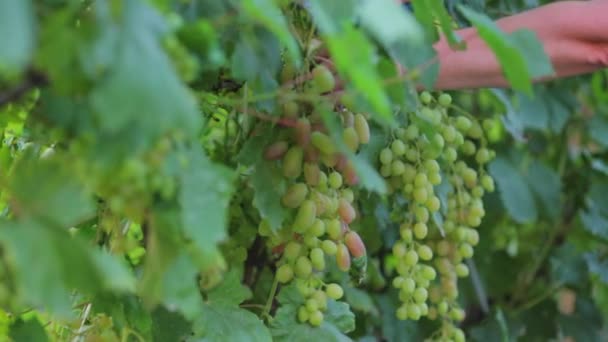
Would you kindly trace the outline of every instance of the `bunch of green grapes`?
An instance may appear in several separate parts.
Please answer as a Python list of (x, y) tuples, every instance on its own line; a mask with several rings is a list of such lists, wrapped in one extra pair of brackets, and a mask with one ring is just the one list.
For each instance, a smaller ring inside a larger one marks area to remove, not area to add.
[[(396, 311), (397, 318), (416, 320), (424, 316), (433, 319), (442, 318), (445, 323), (436, 339), (457, 340), (465, 339), (463, 332), (454, 325), (464, 319), (464, 311), (457, 304), (458, 289), (457, 278), (468, 276), (469, 271), (464, 261), (473, 256), (473, 248), (479, 241), (478, 227), (485, 213), (482, 198), (485, 192), (494, 190), (493, 179), (485, 172), (484, 165), (494, 157), (494, 152), (487, 148), (481, 125), (465, 115), (452, 116), (448, 113), (452, 100), (448, 94), (442, 94), (435, 100), (428, 91), (420, 94), (421, 108), (410, 115), (409, 125), (394, 132), (392, 140), (379, 154), (380, 173), (387, 181), (394, 210), (392, 217), (400, 226), (400, 239), (393, 246), (392, 254), (396, 262), (395, 268), (397, 275), (393, 281), (393, 286), (398, 289), (402, 304)], [(450, 190), (444, 192), (444, 204), (439, 195), (439, 187)], [(399, 198), (403, 198), (408, 205), (404, 208), (399, 206)]]
[[(298, 117), (294, 126), (284, 138), (280, 138), (266, 147), (264, 157), (268, 162), (277, 163), (288, 185), (280, 203), (293, 214), (275, 234), (270, 229), (264, 220), (259, 227), (259, 234), (266, 237), (270, 247), (281, 256), (277, 262), (276, 281), (282, 284), (293, 282), (306, 300), (304, 305), (298, 309), (298, 320), (315, 326), (322, 324), (328, 298), (336, 300), (343, 296), (343, 291), (339, 284), (324, 284), (323, 277), (328, 258), (334, 258), (339, 269), (346, 272), (362, 273), (367, 263), (365, 246), (357, 233), (350, 230), (349, 226), (357, 217), (355, 206), (355, 193), (352, 188), (359, 180), (351, 162), (339, 152), (333, 141), (325, 132), (321, 122), (312, 116), (297, 112), (298, 104), (289, 102), (284, 107), (286, 117)], [(342, 112), (342, 142), (355, 154), (361, 145), (369, 142), (370, 132), (366, 118), (362, 115)], [(320, 93), (331, 90), (335, 84), (332, 73), (322, 65), (312, 70), (314, 88)]]

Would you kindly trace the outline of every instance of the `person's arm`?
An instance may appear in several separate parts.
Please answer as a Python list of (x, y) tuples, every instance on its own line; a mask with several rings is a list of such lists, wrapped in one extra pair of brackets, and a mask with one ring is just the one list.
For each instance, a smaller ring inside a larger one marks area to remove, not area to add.
[[(542, 43), (545, 51), (552, 61), (556, 74), (543, 80), (583, 74), (608, 66), (608, 0), (593, 0), (589, 1), (566, 1), (554, 3), (512, 16), (503, 18), (495, 22), (502, 30), (509, 32), (524, 28), (534, 31)], [(444, 90), (453, 89), (491, 87), (503, 87), (508, 86), (495, 55), (477, 34), (475, 28), (468, 28), (457, 31), (458, 35), (467, 42), (467, 49), (463, 51), (452, 51), (444, 38), (435, 45), (440, 65), (440, 72), (435, 88)]]

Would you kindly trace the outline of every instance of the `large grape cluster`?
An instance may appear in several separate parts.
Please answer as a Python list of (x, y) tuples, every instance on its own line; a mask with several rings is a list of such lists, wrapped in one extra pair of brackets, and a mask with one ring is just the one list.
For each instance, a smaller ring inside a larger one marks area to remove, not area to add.
[[(464, 260), (473, 257), (473, 248), (479, 241), (478, 227), (485, 213), (481, 198), (485, 192), (494, 190), (493, 180), (482, 167), (494, 157), (494, 153), (485, 146), (482, 126), (468, 115), (448, 116), (452, 100), (448, 94), (442, 94), (436, 99), (426, 91), (420, 95), (421, 108), (415, 112), (409, 114), (409, 125), (395, 130), (392, 140), (379, 154), (380, 173), (387, 180), (394, 210), (392, 217), (400, 226), (400, 238), (393, 246), (392, 254), (396, 262), (395, 269), (397, 273), (392, 284), (399, 292), (399, 298), (402, 303), (396, 312), (397, 318), (416, 320), (424, 316), (433, 319), (441, 318), (445, 323), (434, 338), (438, 340), (464, 340), (464, 333), (454, 325), (464, 319), (465, 313), (457, 304), (458, 289), (457, 278), (468, 276), (469, 270)], [(399, 203), (408, 203), (405, 207)]]
[[(277, 163), (288, 185), (280, 203), (293, 214), (278, 232), (273, 233), (265, 220), (259, 226), (259, 234), (267, 237), (272, 249), (281, 255), (277, 263), (276, 280), (282, 284), (293, 282), (305, 299), (305, 304), (300, 307), (297, 314), (300, 322), (307, 322), (314, 326), (321, 325), (328, 298), (336, 300), (343, 296), (343, 290), (339, 284), (324, 284), (323, 277), (328, 257), (334, 258), (338, 268), (343, 271), (362, 272), (366, 264), (366, 253), (364, 245), (358, 234), (350, 230), (349, 225), (356, 219), (355, 194), (352, 188), (358, 181), (353, 164), (340, 152), (320, 121), (309, 115), (297, 112), (298, 103), (287, 103), (283, 106), (286, 117), (297, 117), (295, 124), (284, 138), (274, 141), (265, 148), (264, 157), (268, 162)], [(361, 145), (369, 143), (370, 131), (365, 116), (344, 111), (341, 115), (342, 127), (342, 143), (355, 154)], [(320, 93), (330, 90), (334, 87), (333, 75), (323, 65), (312, 70), (312, 84)]]

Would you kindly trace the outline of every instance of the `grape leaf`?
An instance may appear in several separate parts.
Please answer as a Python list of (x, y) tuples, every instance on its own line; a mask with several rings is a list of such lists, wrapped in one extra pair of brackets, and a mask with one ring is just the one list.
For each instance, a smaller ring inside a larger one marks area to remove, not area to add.
[(94, 207), (90, 196), (69, 169), (59, 160), (38, 160), (32, 155), (26, 155), (20, 160), (15, 167), (11, 184), (12, 190), (23, 214), (48, 220), (61, 227), (69, 228), (94, 214)]
[(222, 305), (205, 305), (202, 314), (195, 320), (193, 324), (195, 335), (204, 337), (205, 341), (222, 342), (242, 341), (259, 342), (269, 342), (273, 340), (268, 329), (256, 315), (246, 310), (235, 307), (230, 307)]
[(153, 322), (152, 327), (154, 340), (155, 342), (174, 341), (185, 341), (191, 336), (192, 328), (190, 323), (183, 317), (177, 313), (168, 311), (167, 309), (162, 306), (158, 306), (151, 314)]
[(242, 2), (242, 7), (246, 13), (266, 27), (270, 31), (278, 37), (282, 42), (286, 46), (292, 60), (297, 65), (301, 64), (300, 52), (296, 41), (291, 34), (286, 20), (278, 7), (270, 0), (246, 0)]
[(518, 170), (513, 166), (509, 160), (503, 157), (499, 157), (489, 164), (489, 170), (492, 176), (497, 181), (500, 197), (503, 204), (512, 218), (517, 222), (522, 223), (534, 221), (537, 217), (537, 209), (531, 192)]
[(225, 305), (228, 306), (235, 306), (252, 297), (252, 294), (250, 289), (241, 283), (241, 274), (237, 270), (233, 269), (231, 271), (224, 275), (223, 281), (217, 286), (207, 293), (207, 302), (215, 306)]
[[(382, 81), (376, 71), (374, 63), (374, 50), (368, 38), (360, 31), (351, 28), (344, 30), (338, 34), (327, 37), (326, 42), (337, 70), (347, 81), (351, 82), (354, 87), (357, 91), (375, 110), (373, 113), (378, 120), (384, 123), (395, 123), (391, 110), (390, 102), (383, 86)], [(350, 49), (351, 46), (358, 46), (356, 50)]]
[(608, 258), (602, 258), (599, 253), (595, 252), (589, 252), (584, 255), (584, 257), (590, 272), (598, 277), (604, 284), (608, 284)]
[(233, 171), (222, 165), (212, 163), (206, 156), (200, 147), (196, 146), (185, 152), (189, 164), (182, 171), (180, 179), (181, 186), (179, 199), (182, 212), (183, 228), (188, 237), (192, 239), (201, 251), (213, 249), (218, 242), (225, 238), (226, 234), (228, 204), (234, 190), (233, 182), (236, 176)]
[(556, 219), (559, 217), (561, 206), (560, 200), (561, 186), (561, 181), (556, 171), (538, 160), (534, 160), (527, 170), (526, 180), (535, 196), (536, 197), (539, 208), (543, 208), (548, 217), (552, 219)]
[(281, 204), (281, 195), (286, 191), (286, 184), (278, 168), (263, 160), (259, 160), (251, 177), (250, 183), (254, 190), (253, 206), (258, 209), (262, 218), (267, 220), (272, 230), (278, 230), (287, 216), (287, 212)]
[(348, 304), (329, 300), (327, 310), (324, 314), (324, 320), (321, 326), (316, 328), (306, 323), (301, 323), (297, 321), (297, 309), (304, 303), (304, 299), (294, 284), (281, 289), (277, 299), (281, 305), (277, 311), (271, 325), (271, 330), (274, 341), (292, 341), (301, 342), (314, 340), (321, 341), (332, 341), (341, 342), (350, 340), (344, 333), (354, 330), (354, 316), (350, 310)]
[(27, 64), (34, 47), (34, 40), (35, 36), (34, 25), (34, 20), (31, 1), (27, 0), (14, 1), (10, 0), (0, 0), (0, 41), (4, 45), (0, 51), (0, 73), (16, 73), (21, 71)]
[(151, 140), (174, 127), (191, 135), (199, 130), (201, 122), (194, 98), (180, 81), (169, 59), (159, 43), (159, 39), (166, 30), (164, 20), (157, 12), (142, 1), (129, 1), (124, 3), (121, 21), (113, 25), (109, 24), (107, 17), (97, 44), (101, 44), (100, 49), (114, 52), (108, 62), (108, 73), (91, 93), (91, 103), (103, 131), (116, 132), (124, 128), (135, 129), (142, 132), (143, 136)]
[(494, 22), (490, 18), (483, 14), (478, 13), (464, 6), (458, 6), (461, 12), (477, 29), (481, 38), (485, 41), (495, 54), (503, 69), (505, 77), (513, 88), (529, 95), (532, 94), (531, 72), (524, 55), (519, 47), (506, 33), (502, 32)]
[(201, 307), (203, 303), (202, 297), (200, 293), (197, 280), (199, 271), (196, 266), (187, 254), (182, 253), (170, 264), (164, 274), (164, 280), (162, 286), (162, 301), (167, 308), (172, 311), (178, 311), (183, 314), (185, 318), (193, 319), (201, 314)]
[(329, 35), (338, 33), (348, 23), (354, 20), (356, 12), (356, 1), (352, 0), (335, 1), (313, 0), (307, 1), (307, 7), (311, 14), (314, 21), (324, 33)]
[(12, 341), (17, 342), (42, 342), (49, 341), (48, 337), (42, 325), (38, 319), (33, 318), (26, 320), (18, 317), (10, 326), (10, 330), (9, 334)]
[(577, 251), (576, 247), (570, 244), (565, 244), (554, 250), (553, 254), (550, 258), (551, 273), (553, 278), (556, 283), (565, 284), (569, 284), (575, 286), (582, 286), (582, 285), (587, 277), (587, 270), (585, 262), (581, 253)]
[[(73, 314), (70, 298), (72, 290), (76, 289), (86, 294), (94, 294), (106, 290), (112, 290), (120, 292), (135, 291), (134, 277), (118, 262), (108, 257), (99, 257), (98, 251), (76, 239), (70, 237), (66, 231), (44, 226), (34, 221), (25, 221), (17, 223), (0, 222), (0, 241), (10, 257), (16, 276), (19, 296), (27, 302), (33, 305), (39, 305), (61, 317), (69, 317)], [(42, 264), (39, 260), (46, 260)], [(101, 262), (106, 265), (100, 266)]]

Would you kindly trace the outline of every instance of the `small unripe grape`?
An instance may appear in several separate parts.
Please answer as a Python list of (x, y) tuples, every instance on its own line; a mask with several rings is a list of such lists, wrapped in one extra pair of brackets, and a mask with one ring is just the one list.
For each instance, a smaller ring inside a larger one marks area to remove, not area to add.
[(432, 259), (433, 255), (433, 253), (430, 247), (425, 245), (422, 245), (418, 247), (417, 252), (421, 260), (428, 261)]
[(331, 240), (325, 240), (321, 243), (321, 247), (325, 254), (330, 255), (335, 255), (337, 251), (337, 247), (335, 243)]
[(464, 320), (465, 316), (465, 311), (459, 308), (452, 308), (449, 313), (450, 318), (451, 318), (456, 321), (460, 321)]
[(303, 152), (302, 148), (295, 146), (288, 150), (283, 159), (283, 174), (286, 178), (290, 179), (294, 179), (298, 177), (302, 172)]
[(332, 154), (330, 155), (326, 154), (322, 154), (321, 157), (322, 164), (329, 168), (333, 168), (336, 167), (340, 159), (338, 154)]
[(456, 133), (457, 133), (456, 129), (452, 126), (445, 126), (445, 127), (442, 132), (442, 134), (444, 139), (447, 143), (451, 143), (455, 141), (456, 139)]
[(419, 156), (419, 152), (414, 148), (411, 148), (406, 151), (406, 159), (411, 162), (415, 162), (417, 161)]
[(457, 328), (455, 329), (454, 329), (452, 334), (453, 336), (454, 342), (465, 342), (466, 338), (464, 333), (461, 329)]
[(326, 229), (324, 221), (320, 219), (316, 219), (312, 225), (309, 229), (307, 233), (315, 237), (319, 237), (325, 234)]
[(470, 244), (470, 245), (475, 246), (479, 243), (479, 234), (476, 230), (472, 229), (471, 229), (467, 231), (466, 241)]
[(416, 302), (417, 303), (422, 303), (426, 301), (428, 297), (428, 293), (426, 289), (424, 288), (418, 287), (420, 288), (416, 288), (413, 294), (414, 299)]
[(424, 163), (424, 167), (428, 174), (429, 173), (435, 173), (440, 171), (440, 167), (437, 161), (435, 160), (426, 160)]
[(314, 223), (316, 216), (316, 203), (311, 200), (305, 200), (303, 202), (298, 210), (293, 226), (295, 231), (304, 231), (310, 227)]
[(354, 199), (354, 194), (352, 190), (353, 189), (342, 189), (340, 192), (340, 196), (345, 199), (350, 203), (353, 203)]
[(405, 165), (402, 161), (398, 160), (394, 160), (391, 165), (391, 175), (395, 176), (399, 176), (403, 174), (405, 170)]
[(424, 266), (426, 267), (422, 268), (421, 275), (427, 280), (431, 281), (435, 279), (437, 274), (434, 268), (430, 266)]
[(349, 202), (342, 198), (339, 201), (338, 212), (343, 221), (347, 224), (350, 224), (356, 218), (356, 214), (355, 210)]
[(419, 97), (421, 102), (426, 105), (430, 104), (432, 100), (432, 95), (427, 91), (423, 91), (420, 95)]
[(285, 247), (283, 254), (286, 259), (290, 261), (292, 261), (296, 259), (300, 254), (301, 250), (302, 247), (300, 243), (294, 241), (290, 241)]
[(356, 170), (354, 165), (350, 160), (346, 165), (345, 170), (344, 168), (343, 173), (344, 179), (347, 185), (353, 186), (358, 184), (359, 180), (359, 178)]
[(386, 165), (391, 163), (393, 159), (393, 155), (392, 151), (388, 148), (384, 148), (380, 153), (380, 162), (385, 165)]
[(380, 173), (383, 177), (387, 178), (391, 176), (392, 174), (392, 164), (383, 164), (380, 169)]
[(305, 306), (301, 306), (298, 310), (298, 315), (297, 313), (298, 320), (300, 323), (304, 323), (308, 321), (309, 319), (309, 313)]
[(334, 144), (330, 137), (319, 131), (316, 131), (311, 134), (311, 139), (313, 146), (314, 146), (325, 155), (333, 155), (336, 151)]
[(323, 318), (324, 320), (323, 313), (320, 311), (318, 310), (311, 313), (310, 314), (309, 319), (309, 323), (313, 326), (320, 326), (323, 322)]
[(282, 200), (282, 203), (285, 207), (293, 209), (299, 207), (305, 199), (308, 194), (308, 188), (306, 184), (300, 183), (295, 183), (287, 189), (281, 200)]
[(420, 240), (425, 238), (427, 236), (428, 232), (428, 228), (426, 224), (426, 223), (419, 222), (414, 225), (414, 236), (418, 239)]
[(358, 136), (360, 144), (365, 144), (369, 143), (370, 139), (370, 131), (368, 123), (365, 117), (361, 114), (356, 114), (355, 116), (354, 127)]
[(479, 164), (483, 164), (487, 163), (490, 159), (490, 154), (488, 149), (484, 148), (480, 148), (477, 152), (476, 156), (476, 160)]
[(451, 147), (447, 147), (444, 152), (443, 155), (444, 160), (450, 163), (451, 163), (457, 160), (458, 154), (455, 148)]
[(461, 132), (465, 133), (466, 132), (471, 128), (472, 124), (471, 120), (466, 117), (462, 116), (459, 116), (457, 119), (455, 124), (457, 129)]
[(470, 168), (468, 168), (462, 172), (462, 176), (464, 181), (467, 186), (472, 187), (471, 185), (472, 185), (476, 184), (477, 180), (477, 172)]
[(429, 211), (433, 212), (437, 212), (440, 208), (440, 201), (438, 197), (436, 196), (432, 196), (427, 200), (426, 205)]
[(359, 146), (359, 137), (354, 127), (348, 127), (344, 129), (343, 134), (343, 140), (345, 144), (351, 152), (356, 152)]
[(344, 293), (342, 288), (340, 285), (333, 283), (329, 284), (328, 284), (325, 290), (326, 293), (328, 297), (334, 300), (338, 300), (342, 297)]
[(404, 143), (400, 140), (394, 140), (392, 144), (391, 145), (391, 150), (395, 156), (400, 156), (404, 155), (406, 151), (406, 147)]
[(333, 171), (335, 172), (330, 173), (329, 177), (328, 178), (328, 183), (331, 188), (337, 189), (341, 187), (343, 182), (342, 176), (340, 173)]
[(419, 204), (424, 204), (428, 199), (428, 192), (426, 188), (415, 188), (414, 191), (413, 196), (414, 194), (414, 200)]
[(448, 310), (449, 310), (449, 306), (447, 302), (443, 301), (439, 303), (437, 307), (438, 312), (440, 315), (444, 315), (447, 314)]
[(402, 227), (400, 230), (400, 236), (403, 241), (407, 243), (412, 242), (413, 240), (413, 233), (411, 229)]
[(417, 221), (421, 223), (425, 223), (428, 222), (429, 218), (429, 212), (426, 207), (419, 206), (414, 209), (414, 213)]
[(408, 311), (408, 307), (406, 305), (402, 305), (397, 309), (396, 314), (397, 319), (402, 320), (407, 320), (409, 317)]
[(412, 266), (417, 265), (419, 256), (418, 255), (415, 251), (411, 250), (407, 252), (404, 258), (405, 265)]
[(458, 250), (460, 255), (464, 258), (471, 258), (473, 255), (474, 254), (472, 246), (466, 243), (460, 246)]
[(471, 193), (474, 198), (481, 198), (484, 194), (484, 190), (483, 186), (476, 186), (472, 189)]
[(461, 147), (461, 149), (465, 155), (469, 155), (470, 156), (474, 154), (475, 154), (476, 148), (475, 144), (471, 141), (470, 140), (466, 140)]
[(327, 308), (327, 296), (325, 292), (321, 290), (316, 290), (318, 291), (315, 291), (312, 297), (317, 303), (320, 310), (326, 310)]
[(308, 278), (312, 272), (312, 266), (311, 262), (309, 258), (304, 256), (300, 256), (296, 261), (295, 266), (295, 274), (300, 278)]
[(311, 125), (309, 120), (305, 118), (301, 118), (296, 122), (295, 129), (295, 139), (298, 145), (302, 147), (306, 147), (310, 143), (311, 137)]
[(468, 276), (469, 274), (469, 269), (467, 266), (467, 265), (460, 263), (455, 266), (455, 272), (457, 276), (463, 278)]
[(293, 279), (294, 274), (293, 270), (291, 266), (287, 264), (284, 264), (277, 269), (276, 274), (277, 279), (279, 282), (284, 284), (287, 283)]
[(405, 137), (408, 140), (413, 140), (419, 137), (419, 130), (417, 126), (412, 124), (413, 125), (410, 125), (406, 128)]
[(366, 249), (364, 244), (359, 234), (353, 231), (350, 231), (345, 234), (344, 241), (349, 250), (351, 255), (356, 258), (366, 255)]
[(315, 89), (318, 93), (325, 93), (330, 91), (334, 89), (336, 84), (335, 79), (331, 71), (323, 64), (318, 64), (312, 71), (312, 76), (313, 82)]
[(311, 186), (316, 186), (319, 184), (320, 176), (320, 172), (321, 172), (317, 164), (305, 163), (303, 169), (304, 173), (304, 177), (307, 184)]
[(485, 190), (489, 192), (493, 192), (495, 190), (495, 186), (494, 181), (491, 176), (487, 175), (485, 175), (481, 177), (481, 184)]
[(272, 144), (267, 147), (266, 148), (264, 152), (264, 158), (267, 160), (278, 160), (282, 158), (284, 156), (288, 149), (288, 143), (284, 141), (279, 141)]
[(416, 287), (416, 283), (415, 283), (414, 279), (410, 278), (405, 278), (403, 282), (401, 287), (402, 291), (408, 294), (412, 294), (414, 291)]
[(451, 105), (452, 101), (451, 95), (444, 93), (438, 97), (438, 101), (439, 105), (443, 107), (447, 107)]
[(313, 298), (309, 298), (311, 299), (306, 300), (305, 304), (306, 310), (310, 313), (314, 312), (320, 309), (317, 301)]
[(417, 174), (416, 175), (414, 181), (415, 186), (419, 188), (421, 187), (425, 187), (428, 182), (428, 179), (426, 174), (424, 173), (419, 173)]
[(341, 117), (343, 121), (343, 126), (346, 127), (353, 127), (354, 125), (354, 116), (352, 112), (348, 111), (344, 111), (341, 113)]
[(341, 237), (342, 233), (342, 230), (341, 225), (339, 220), (335, 219), (332, 219), (326, 222), (326, 230), (329, 237), (333, 240), (337, 240)]
[(483, 131), (481, 125), (478, 124), (480, 123), (474, 122), (471, 127), (467, 132), (467, 135), (472, 138), (477, 139), (481, 139), (483, 135)]
[(339, 269), (345, 272), (349, 270), (351, 265), (351, 258), (348, 249), (344, 244), (340, 243), (337, 247), (336, 258), (337, 265)]
[(401, 288), (402, 285), (405, 280), (402, 276), (398, 276), (394, 278), (392, 283), (394, 288)]
[(310, 259), (312, 264), (315, 269), (322, 270), (325, 268), (325, 264), (324, 253), (322, 249), (318, 247), (311, 249), (310, 255)]
[(407, 183), (409, 183), (414, 182), (417, 172), (415, 168), (415, 167), (410, 164), (406, 164), (402, 176), (403, 181)]
[(408, 305), (408, 317), (413, 320), (419, 320), (421, 315), (420, 309), (418, 306), (418, 305), (412, 303)]
[(283, 103), (282, 107), (283, 111), (283, 116), (289, 118), (294, 118), (298, 116), (299, 112), (299, 106), (297, 102), (295, 101), (288, 101), (284, 103)]
[(445, 145), (445, 141), (442, 135), (440, 134), (435, 134), (432, 139), (432, 141), (433, 145), (439, 149), (443, 149), (443, 148)]

